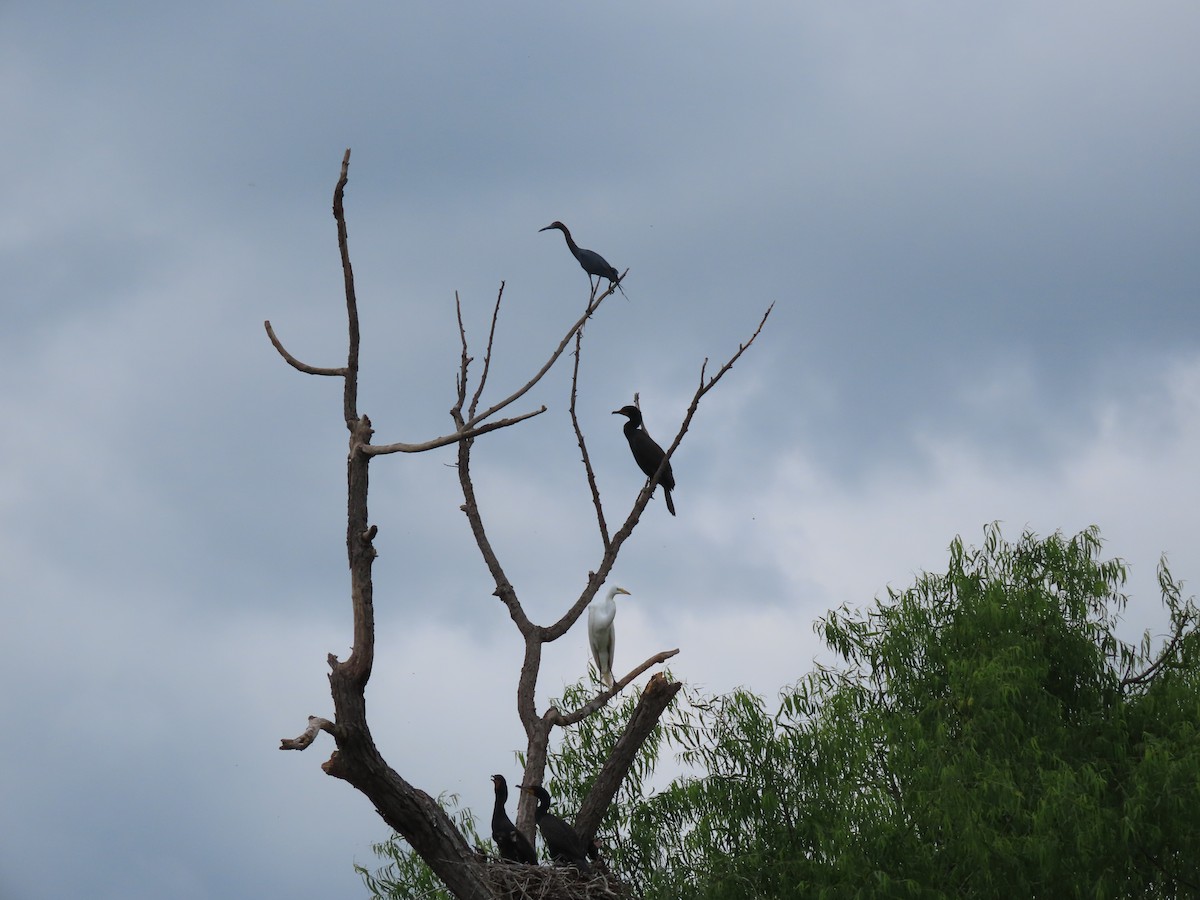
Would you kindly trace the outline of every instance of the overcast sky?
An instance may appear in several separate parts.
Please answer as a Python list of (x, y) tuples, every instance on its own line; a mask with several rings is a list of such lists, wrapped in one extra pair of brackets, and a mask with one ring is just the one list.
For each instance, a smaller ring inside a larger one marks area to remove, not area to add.
[[(629, 276), (587, 329), (579, 407), (610, 522), (621, 520), (642, 483), (612, 411), (639, 393), (650, 429), (665, 444), (681, 422), (704, 360), (724, 361), (775, 303), (763, 337), (705, 401), (675, 459), (677, 519), (656, 498), (619, 561), (618, 671), (675, 646), (674, 674), (713, 692), (744, 684), (768, 697), (806, 673), (823, 650), (811, 627), (830, 608), (861, 605), (944, 565), (955, 534), (977, 545), (986, 522), (1001, 521), (1007, 537), (1100, 526), (1108, 551), (1131, 565), (1127, 636), (1164, 627), (1153, 573), (1163, 552), (1191, 594), (1200, 576), (1200, 107), (1200, 7), (1191, 2), (943, 4), (493, 3), (0, 3), (0, 414), (0, 716), (0, 897), (12, 900), (362, 896), (352, 863), (375, 864), (369, 847), (388, 833), (366, 799), (319, 770), (332, 748), (327, 736), (303, 754), (276, 749), (312, 715), (331, 715), (325, 655), (349, 653), (341, 384), (290, 370), (265, 339), (264, 318), (305, 362), (332, 367), (345, 361), (345, 312), (330, 200), (344, 149), (353, 148), (346, 203), (364, 334), (360, 402), (383, 442), (424, 440), (449, 431), (457, 360), (456, 293), (478, 358), (499, 283), (506, 282), (490, 397), (522, 384), (585, 305), (587, 284), (558, 232), (537, 233), (555, 218)], [(367, 697), (376, 740), (391, 765), (428, 793), (453, 792), (486, 817), (493, 771), (517, 777), (522, 736), (512, 704), (521, 645), (470, 539), (449, 451), (378, 459), (371, 467), (379, 657)], [(549, 405), (548, 414), (477, 442), (475, 481), (496, 548), (532, 617), (558, 617), (600, 560), (600, 543), (568, 416), (568, 358), (516, 410)], [(579, 626), (547, 652), (538, 702), (585, 672), (586, 636)]]

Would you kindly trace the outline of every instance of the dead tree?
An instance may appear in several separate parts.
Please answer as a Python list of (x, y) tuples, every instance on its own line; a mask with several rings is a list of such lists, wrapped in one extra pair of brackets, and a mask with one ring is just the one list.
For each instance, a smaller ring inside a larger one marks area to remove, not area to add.
[[(462, 507), (480, 552), (494, 580), (495, 593), (524, 639), (525, 651), (518, 682), (517, 712), (527, 737), (524, 783), (542, 783), (552, 728), (567, 727), (598, 710), (639, 675), (679, 652), (667, 649), (647, 659), (579, 709), (563, 711), (553, 707), (539, 712), (534, 699), (543, 645), (566, 635), (605, 581), (652, 495), (658, 476), (649, 479), (620, 528), (610, 537), (585, 440), (574, 410), (584, 326), (616, 286), (590, 298), (585, 313), (571, 325), (546, 362), (514, 393), (480, 411), (479, 406), (487, 382), (504, 285), (498, 291), (481, 372), (468, 401), (470, 356), (460, 303), (457, 308), (461, 350), (452, 432), (417, 443), (372, 444), (372, 421), (357, 409), (360, 330), (343, 203), (350, 153), (346, 150), (333, 200), (348, 316), (349, 347), (346, 366), (326, 368), (304, 364), (285, 349), (268, 322), (263, 323), (272, 344), (288, 364), (306, 374), (343, 378), (343, 415), (349, 434), (347, 520), (346, 538), (353, 610), (353, 648), (347, 660), (327, 656), (334, 718), (310, 716), (307, 729), (298, 737), (282, 740), (281, 749), (305, 750), (323, 731), (331, 735), (337, 748), (321, 768), (328, 774), (345, 780), (364, 793), (391, 828), (404, 837), (457, 898), (488, 900), (494, 895), (482, 860), (466, 842), (440, 805), (428, 794), (410, 784), (386, 763), (373, 741), (367, 721), (364, 692), (372, 670), (375, 645), (372, 569), (377, 531), (368, 518), (369, 465), (373, 457), (396, 453), (416, 453), (457, 444), (458, 473), (464, 500)], [(556, 622), (540, 626), (529, 619), (488, 538), (471, 477), (472, 453), (477, 437), (545, 413), (545, 406), (505, 418), (496, 417), (529, 391), (546, 375), (573, 340), (575, 352), (570, 411), (597, 517), (603, 553), (576, 600)], [(575, 822), (586, 840), (591, 837), (640, 747), (681, 685), (659, 675), (652, 678), (613, 753), (602, 765), (599, 775)], [(713, 376), (706, 376), (707, 360), (700, 370), (700, 381), (678, 433), (667, 451), (668, 460), (684, 438), (703, 395), (713, 388), (761, 332), (770, 313), (769, 307), (753, 334)], [(520, 807), (517, 826), (532, 838), (534, 805), (525, 797)]]

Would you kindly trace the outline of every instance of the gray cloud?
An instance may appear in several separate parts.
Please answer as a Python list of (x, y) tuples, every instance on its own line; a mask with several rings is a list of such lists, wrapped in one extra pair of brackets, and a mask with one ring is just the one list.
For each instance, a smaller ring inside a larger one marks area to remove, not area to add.
[[(128, 3), (89, 10), (8, 4), (0, 15), (5, 206), (0, 210), (0, 415), (0, 596), (4, 597), (3, 714), (11, 732), (0, 757), (0, 893), (16, 898), (313, 896), (358, 891), (352, 868), (386, 832), (364, 799), (318, 770), (328, 746), (282, 755), (276, 743), (328, 708), (324, 655), (349, 651), (343, 538), (345, 437), (339, 384), (297, 375), (276, 357), (261, 329), (268, 317), (292, 352), (317, 365), (339, 365), (346, 352), (341, 277), (329, 204), (343, 148), (355, 148), (346, 203), (365, 334), (361, 402), (382, 441), (419, 440), (447, 431), (459, 350), (453, 298), (459, 292), (478, 372), (495, 292), (506, 281), (490, 397), (521, 384), (583, 307), (585, 282), (558, 235), (536, 233), (554, 218), (631, 275), (587, 329), (579, 407), (611, 523), (641, 486), (612, 410), (639, 391), (655, 436), (665, 440), (681, 420), (703, 360), (722, 361), (776, 302), (761, 341), (705, 403), (676, 459), (678, 520), (654, 504), (614, 577), (635, 594), (619, 614), (625, 660), (679, 645), (676, 674), (719, 691), (743, 683), (769, 695), (823, 654), (811, 622), (838, 603), (861, 603), (944, 563), (946, 544), (999, 518), (1009, 533), (1098, 526), (1134, 571), (1128, 630), (1161, 629), (1153, 567), (1165, 550), (1178, 577), (1194, 578), (1197, 422), (1197, 186), (1196, 11), (1170, 3), (874, 11), (647, 7), (504, 9), (363, 5), (338, 10), (235, 3), (189, 9)], [(460, 514), (452, 451), (375, 462), (371, 511), (381, 530), (377, 578), (380, 660), (368, 697), (380, 746), (408, 779), (486, 812), (490, 773), (510, 767), (521, 736), (510, 708), (519, 647)], [(562, 365), (520, 405), (550, 413), (478, 445), (477, 486), (498, 549), (532, 616), (549, 621), (576, 595), (601, 552), (566, 412), (569, 370)], [(542, 702), (587, 665), (584, 639), (571, 634), (547, 653)], [(419, 722), (446, 740), (415, 739)]]

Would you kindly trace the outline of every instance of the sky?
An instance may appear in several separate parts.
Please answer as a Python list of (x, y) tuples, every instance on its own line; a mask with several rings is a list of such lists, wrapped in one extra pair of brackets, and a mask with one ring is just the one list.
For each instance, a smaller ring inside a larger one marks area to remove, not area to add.
[[(762, 336), (703, 403), (674, 459), (676, 519), (656, 497), (618, 562), (617, 672), (671, 647), (673, 674), (712, 693), (743, 685), (770, 698), (826, 657), (812, 624), (835, 607), (861, 607), (944, 567), (955, 535), (977, 545), (990, 521), (1012, 538), (1099, 526), (1107, 552), (1130, 565), (1126, 637), (1165, 630), (1154, 572), (1163, 553), (1188, 596), (1200, 577), (1200, 178), (1200, 6), (1184, 2), (500, 4), (266, 2), (64, 4), (0, 2), (0, 385), (0, 717), (0, 896), (8, 900), (364, 896), (352, 864), (374, 865), (370, 845), (389, 833), (366, 799), (319, 769), (333, 747), (326, 736), (302, 754), (277, 750), (314, 715), (331, 715), (325, 654), (349, 654), (341, 383), (289, 369), (264, 336), (267, 319), (294, 355), (318, 367), (345, 362), (345, 304), (330, 200), (345, 148), (353, 148), (346, 205), (363, 332), (359, 409), (375, 422), (377, 443), (424, 441), (448, 432), (459, 354), (456, 295), (478, 370), (495, 295), (505, 287), (486, 402), (523, 384), (586, 305), (588, 284), (558, 233), (537, 231), (556, 219), (628, 276), (586, 329), (578, 407), (610, 523), (622, 520), (642, 483), (612, 411), (639, 395), (650, 431), (665, 444), (681, 423), (704, 361), (723, 363), (775, 304)], [(409, 782), (487, 815), (493, 771), (519, 778), (515, 687), (521, 647), (461, 515), (453, 450), (378, 458), (372, 466), (378, 659), (366, 699), (381, 752)], [(546, 414), (476, 443), (474, 481), (496, 551), (534, 621), (556, 620), (600, 561), (600, 541), (567, 411), (571, 360), (565, 357), (513, 412), (548, 406)], [(582, 625), (546, 650), (539, 705), (587, 670)]]

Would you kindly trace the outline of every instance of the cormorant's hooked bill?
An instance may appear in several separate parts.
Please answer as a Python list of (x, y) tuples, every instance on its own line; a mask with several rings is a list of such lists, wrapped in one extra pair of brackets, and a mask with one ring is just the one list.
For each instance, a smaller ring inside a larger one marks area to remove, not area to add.
[[(641, 412), (636, 406), (628, 405), (612, 413), (626, 416), (629, 421), (622, 427), (635, 460), (647, 478), (653, 478), (666, 456), (665, 452), (645, 431)], [(675, 484), (670, 462), (666, 461), (658, 481), (664, 492), (664, 496), (668, 510), (672, 516), (676, 515), (672, 497)]]

